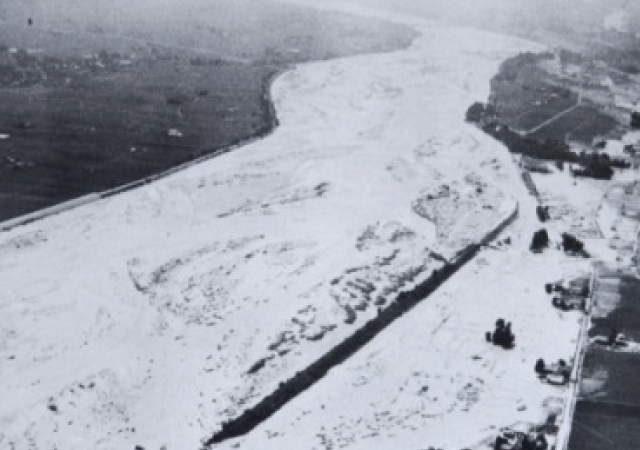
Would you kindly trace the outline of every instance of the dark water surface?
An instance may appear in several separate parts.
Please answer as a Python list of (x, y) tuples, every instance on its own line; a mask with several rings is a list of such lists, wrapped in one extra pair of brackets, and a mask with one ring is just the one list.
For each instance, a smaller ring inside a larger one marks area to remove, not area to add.
[(389, 51), (408, 46), (416, 35), (412, 30), (389, 23), (334, 13), (326, 13), (296, 6), (248, 0), (217, 0), (213, 2), (187, 0), (171, 13), (171, 20), (155, 18), (156, 12), (123, 5), (117, 14), (107, 14), (119, 6), (88, 0), (87, 11), (59, 8), (54, 16), (47, 13), (47, 0), (34, 0), (23, 6), (16, 2), (4, 4), (0, 27), (0, 222), (81, 196), (113, 188), (163, 171), (206, 154), (269, 132), (276, 123), (267, 90), (274, 75), (297, 63), (371, 52)]

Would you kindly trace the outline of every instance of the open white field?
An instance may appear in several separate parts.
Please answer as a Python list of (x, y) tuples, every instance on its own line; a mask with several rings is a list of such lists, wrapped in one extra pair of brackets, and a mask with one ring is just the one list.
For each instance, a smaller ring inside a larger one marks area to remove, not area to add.
[[(281, 126), (268, 138), (144, 187), (0, 234), (0, 447), (16, 449), (161, 449), (195, 449), (225, 421), (238, 415), (378, 313), (400, 291), (425, 278), (470, 243), (479, 241), (523, 201), (529, 215), (534, 209), (507, 150), (462, 121), (468, 104), (487, 97), (490, 79), (503, 59), (533, 45), (504, 37), (389, 15), (388, 19), (411, 24), (423, 34), (409, 49), (389, 54), (363, 56), (301, 66), (279, 77), (271, 88)], [(561, 266), (558, 258), (515, 261), (525, 250), (527, 227), (514, 238), (513, 248), (483, 254), (445, 289), (373, 346), (344, 368), (351, 375), (309, 392), (289, 414), (301, 415), (309, 403), (328, 404), (336, 421), (343, 410), (353, 445), (363, 445), (364, 425), (354, 425), (372, 391), (381, 393), (369, 401), (383, 403), (399, 394), (409, 409), (429, 403), (423, 414), (439, 425), (452, 434), (465, 417), (460, 405), (476, 402), (477, 414), (498, 407), (496, 418), (506, 419), (506, 412), (526, 406), (524, 417), (533, 418), (548, 387), (520, 393), (528, 384), (532, 358), (540, 353), (542, 343), (531, 344), (542, 331), (537, 321), (524, 321), (535, 308), (534, 284)], [(500, 354), (484, 345), (483, 333), (502, 312), (513, 321), (520, 344), (515, 352)], [(576, 321), (554, 317), (545, 310), (539, 320), (569, 321), (559, 335), (558, 354), (567, 352)], [(483, 264), (507, 268), (504, 296), (498, 271), (484, 278)], [(382, 385), (374, 384), (378, 367), (394, 367)], [(485, 416), (469, 433), (486, 429), (494, 416)], [(479, 382), (494, 386), (483, 395), (475, 394)], [(533, 294), (513, 300), (521, 286)], [(509, 388), (511, 375), (528, 378)], [(288, 431), (289, 448), (302, 448)], [(406, 352), (394, 351), (401, 343), (406, 337)], [(350, 390), (361, 376), (363, 389)], [(391, 433), (378, 434), (390, 446)], [(245, 448), (267, 448), (260, 441)], [(444, 434), (435, 434), (433, 442), (443, 442)], [(371, 372), (366, 370), (366, 360), (372, 358)]]
[[(525, 200), (521, 219), (505, 231), (499, 244), (488, 247), (419, 306), (397, 321), (348, 362), (334, 369), (320, 382), (285, 407), (246, 437), (231, 440), (216, 448), (325, 450), (341, 448), (362, 450), (427, 449), (490, 449), (499, 428), (518, 424), (536, 425), (544, 422), (549, 414), (558, 414), (558, 424), (569, 426), (562, 422), (570, 392), (567, 388), (542, 383), (534, 372), (536, 360), (543, 357), (546, 362), (562, 359), (571, 362), (575, 354), (583, 313), (576, 311), (562, 313), (551, 306), (551, 297), (544, 292), (544, 283), (589, 276), (591, 260), (567, 257), (561, 250), (553, 248), (542, 254), (534, 254), (528, 251), (532, 233), (539, 225), (535, 216), (535, 202)], [(484, 332), (492, 330), (497, 317), (512, 321), (517, 347), (506, 351), (485, 341)]]

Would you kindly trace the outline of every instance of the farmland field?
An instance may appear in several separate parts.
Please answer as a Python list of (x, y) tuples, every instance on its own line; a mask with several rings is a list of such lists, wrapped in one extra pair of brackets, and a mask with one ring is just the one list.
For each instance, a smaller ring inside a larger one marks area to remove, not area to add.
[(583, 386), (593, 382), (602, 384), (600, 388), (593, 392), (587, 393), (583, 387), (578, 401), (569, 444), (569, 450), (591, 450), (606, 448), (614, 448), (622, 450), (637, 449), (637, 443), (640, 439), (640, 428), (638, 420), (640, 416), (640, 406), (637, 401), (640, 391), (637, 381), (637, 374), (640, 367), (640, 359), (637, 354), (616, 353), (592, 347), (587, 353), (581, 382)]
[[(569, 450), (588, 450), (605, 448), (628, 449), (635, 449), (640, 438), (640, 428), (638, 420), (640, 416), (640, 405), (637, 400), (640, 396), (640, 386), (636, 381), (640, 363), (640, 356), (632, 351), (616, 350), (593, 342), (587, 349), (580, 381), (579, 395), (569, 443)], [(609, 278), (601, 277), (595, 292), (594, 311), (589, 332), (590, 337), (607, 337), (613, 328), (624, 333), (632, 342), (637, 342), (640, 335), (640, 310), (636, 302), (640, 281), (631, 275)]]
[[(575, 67), (573, 72), (567, 68), (566, 56), (560, 56), (550, 53), (528, 54), (524, 53), (505, 61), (492, 81), (492, 101), (496, 109), (496, 113), (502, 122), (517, 131), (539, 141), (552, 140), (560, 142), (570, 141), (590, 145), (595, 138), (609, 136), (627, 120), (625, 113), (613, 115), (615, 108), (609, 106), (611, 94), (605, 87), (585, 81), (598, 76), (602, 77), (610, 73), (603, 70), (599, 72), (591, 67)], [(599, 102), (594, 102), (592, 98), (598, 98)]]
[(573, 140), (589, 144), (598, 136), (604, 136), (615, 128), (617, 124), (614, 119), (592, 107), (588, 106), (579, 106), (577, 107), (548, 125), (541, 128), (532, 134), (532, 137), (543, 140), (546, 139), (553, 139), (561, 141), (569, 140)]
[(592, 327), (589, 333), (590, 336), (607, 336), (613, 327), (623, 332), (630, 338), (635, 341), (640, 340), (640, 305), (637, 300), (640, 289), (640, 280), (629, 276), (622, 278), (619, 288), (620, 296), (619, 304), (604, 317), (594, 317), (592, 320)]
[(578, 403), (568, 450), (600, 450), (604, 448), (614, 448), (618, 450), (635, 450), (640, 439), (640, 429), (637, 412), (633, 415), (599, 413), (597, 409), (601, 409), (601, 405), (596, 406)]

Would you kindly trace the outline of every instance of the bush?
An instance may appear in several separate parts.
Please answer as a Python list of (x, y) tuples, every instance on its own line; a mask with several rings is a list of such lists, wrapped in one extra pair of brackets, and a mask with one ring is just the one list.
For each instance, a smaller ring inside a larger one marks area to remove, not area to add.
[(611, 167), (620, 168), (629, 168), (631, 167), (631, 163), (622, 159), (616, 158), (609, 160), (609, 164)]
[(609, 162), (604, 160), (597, 160), (593, 159), (585, 163), (587, 164), (580, 169), (573, 169), (573, 175), (576, 176), (591, 177), (597, 179), (609, 180), (613, 177), (614, 172)]
[(530, 248), (531, 252), (541, 252), (545, 248), (549, 246), (549, 240), (548, 233), (546, 229), (542, 229), (535, 232), (533, 236)]
[(584, 252), (584, 243), (578, 239), (574, 236), (568, 233), (562, 233), (562, 246), (564, 251), (570, 253), (580, 253)]

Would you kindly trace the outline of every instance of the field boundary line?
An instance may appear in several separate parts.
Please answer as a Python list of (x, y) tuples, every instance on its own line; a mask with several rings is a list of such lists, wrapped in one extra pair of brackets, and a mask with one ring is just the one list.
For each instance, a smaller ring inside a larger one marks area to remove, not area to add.
[(525, 132), (526, 136), (536, 132), (545, 127), (564, 116), (570, 113), (582, 105), (582, 94), (580, 93), (577, 100), (576, 104), (559, 113), (543, 122), (530, 130)]

